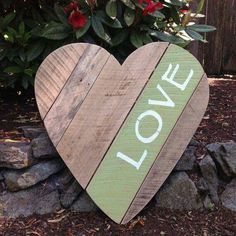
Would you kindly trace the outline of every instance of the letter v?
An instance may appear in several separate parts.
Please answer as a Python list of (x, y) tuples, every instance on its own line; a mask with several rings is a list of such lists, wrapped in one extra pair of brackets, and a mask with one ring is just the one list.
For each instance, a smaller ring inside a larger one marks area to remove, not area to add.
[(148, 102), (148, 104), (153, 105), (158, 105), (162, 106), (175, 107), (175, 104), (170, 98), (167, 94), (162, 88), (158, 83), (157, 88), (162, 94), (166, 99), (166, 101), (161, 101), (149, 99)]

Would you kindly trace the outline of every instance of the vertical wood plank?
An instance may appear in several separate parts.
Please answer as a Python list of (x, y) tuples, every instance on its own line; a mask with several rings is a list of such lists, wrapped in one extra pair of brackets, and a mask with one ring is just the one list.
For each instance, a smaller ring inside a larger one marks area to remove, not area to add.
[(225, 24), (224, 24), (227, 11), (226, 13), (225, 8), (227, 3), (232, 0), (222, 1), (216, 1), (208, 0), (206, 6), (206, 24), (212, 25), (216, 27), (218, 29), (217, 30), (208, 34), (207, 35), (207, 39), (209, 42), (208, 44), (204, 45), (204, 66), (205, 70), (208, 75), (213, 75), (215, 74), (220, 75), (222, 72), (223, 59), (224, 49), (223, 51), (224, 45), (224, 38), (225, 28), (224, 30)]
[[(204, 44), (201, 42), (198, 41), (194, 41), (190, 43), (187, 48), (198, 60), (201, 64), (202, 65), (204, 66)], [(192, 2), (190, 2), (190, 6), (192, 10), (193, 8), (193, 12), (196, 12), (197, 8), (198, 5), (201, 0), (196, 0)], [(205, 18), (201, 18), (196, 21), (197, 24), (205, 24), (206, 19)], [(204, 8), (201, 13), (201, 14), (205, 14), (206, 13), (206, 9), (204, 6)]]
[(223, 1), (225, 2), (224, 23), (224, 29), (222, 37), (224, 37), (223, 50), (222, 68), (222, 72), (220, 73), (227, 74), (236, 74), (236, 0), (226, 0), (228, 1)]

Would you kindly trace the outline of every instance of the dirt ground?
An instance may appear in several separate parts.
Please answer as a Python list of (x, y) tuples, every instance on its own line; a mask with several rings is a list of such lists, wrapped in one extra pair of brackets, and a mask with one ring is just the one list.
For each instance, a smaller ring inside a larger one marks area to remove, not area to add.
[[(212, 235), (218, 235), (223, 236), (232, 235), (236, 235), (236, 213), (222, 208), (221, 206), (216, 206), (211, 209), (202, 211), (193, 211), (183, 212), (164, 209), (157, 209), (151, 202), (136, 218), (126, 225), (117, 225), (107, 218), (102, 212), (86, 213), (74, 213), (67, 211), (61, 211), (55, 214), (40, 216), (37, 215), (25, 218), (10, 219), (0, 218), (0, 235), (9, 236), (23, 236), (27, 235), (34, 236), (51, 236), (99, 235), (169, 235), (173, 236), (182, 235), (201, 235), (205, 236)], [(215, 142), (224, 142), (236, 139), (236, 124), (235, 120), (236, 104), (236, 79), (225, 79), (219, 80), (210, 79), (210, 99), (208, 107), (203, 119), (197, 131), (194, 136), (194, 138), (204, 144)], [(17, 127), (24, 125), (37, 125), (42, 124), (35, 103), (35, 99), (29, 93), (27, 96), (19, 95), (16, 99), (15, 95), (7, 96), (0, 92), (1, 96), (0, 101), (0, 141), (6, 139), (15, 139), (19, 140), (23, 139), (22, 135), (17, 131)]]

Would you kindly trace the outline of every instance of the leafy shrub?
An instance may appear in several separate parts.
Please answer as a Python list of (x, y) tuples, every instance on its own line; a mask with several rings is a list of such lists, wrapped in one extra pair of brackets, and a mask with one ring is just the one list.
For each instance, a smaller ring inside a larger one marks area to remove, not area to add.
[(193, 40), (199, 40), (205, 43), (205, 40), (201, 34), (215, 29), (214, 27), (205, 25), (198, 25), (194, 22), (199, 15), (205, 0), (201, 0), (196, 13), (192, 13), (189, 4), (190, 0), (162, 0), (158, 1), (146, 0), (110, 0), (106, 1), (98, 0), (78, 0), (75, 2), (68, 1), (30, 0), (2, 0), (0, 4), (0, 87), (22, 87), (26, 89), (34, 83), (34, 77), (38, 67), (42, 61), (50, 52), (63, 45), (74, 42), (87, 42), (96, 44), (102, 46), (112, 53), (121, 61), (129, 55), (136, 48), (153, 41), (167, 41), (184, 47)]

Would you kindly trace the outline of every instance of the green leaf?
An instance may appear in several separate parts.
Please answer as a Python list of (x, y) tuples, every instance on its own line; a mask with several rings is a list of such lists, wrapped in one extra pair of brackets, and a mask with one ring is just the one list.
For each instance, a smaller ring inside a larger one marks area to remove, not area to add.
[(135, 46), (137, 48), (141, 47), (142, 45), (143, 47), (143, 43), (142, 38), (140, 34), (134, 31), (135, 32), (132, 32), (130, 36), (130, 40), (134, 47)]
[(28, 68), (24, 70), (24, 73), (29, 76), (32, 77), (34, 73), (34, 71), (30, 68)]
[(17, 66), (10, 66), (4, 69), (5, 74), (6, 73), (9, 73), (18, 74), (22, 72), (22, 68)]
[(4, 58), (7, 54), (7, 50), (6, 49), (2, 49), (1, 51), (0, 49), (0, 61), (4, 59)]
[(104, 24), (112, 28), (122, 28), (122, 26), (120, 22), (117, 18), (113, 20), (109, 18), (104, 18), (106, 19), (101, 19)]
[(180, 17), (176, 9), (177, 8), (171, 8), (171, 16), (176, 24), (179, 25), (180, 25)]
[(142, 40), (144, 45), (149, 44), (147, 43), (152, 43), (153, 41), (149, 34), (145, 32), (146, 33), (142, 33)]
[(190, 29), (185, 29), (185, 31), (192, 39), (197, 40), (201, 40), (199, 41), (203, 40), (203, 36), (195, 31)]
[(89, 18), (86, 24), (83, 28), (77, 30), (76, 33), (76, 39), (78, 39), (82, 37), (88, 30), (91, 25), (91, 22)]
[(24, 77), (21, 82), (22, 87), (25, 89), (27, 89), (29, 85), (28, 80), (28, 79)]
[(68, 26), (69, 26), (69, 24), (65, 13), (62, 7), (57, 4), (54, 4), (54, 10), (58, 18), (63, 24), (63, 25)]
[(127, 26), (131, 26), (133, 23), (135, 19), (135, 11), (127, 7), (125, 10), (124, 15), (124, 20), (127, 25)]
[(68, 28), (63, 25), (64, 24), (54, 22), (50, 22), (50, 23), (46, 25), (44, 29), (42, 31), (41, 37), (42, 37), (53, 40), (61, 40), (67, 38), (69, 34), (68, 33)]
[(124, 3), (123, 4), (130, 8), (134, 10), (135, 8), (135, 7), (134, 3), (130, 0), (122, 0), (120, 1)]
[(104, 40), (105, 41), (109, 43), (110, 43), (111, 39), (109, 35), (105, 30), (101, 22), (101, 19), (95, 15), (92, 18), (92, 27), (97, 36)]
[(10, 13), (4, 17), (1, 23), (1, 29), (5, 29), (14, 19), (16, 15), (16, 14), (17, 13), (14, 12)]
[(112, 38), (111, 42), (112, 44), (112, 46), (116, 46), (120, 44), (125, 41), (125, 40), (128, 36), (129, 34), (129, 30), (125, 29), (124, 29), (120, 31)]
[(165, 2), (170, 4), (173, 5), (182, 7), (184, 5), (183, 1), (179, 0), (164, 0)]
[(20, 48), (22, 49), (19, 51), (19, 57), (22, 62), (24, 62), (26, 58), (26, 54), (25, 53), (24, 48)]
[(155, 12), (149, 13), (148, 14), (156, 18), (164, 19), (165, 17), (165, 15), (159, 11), (157, 9)]
[(8, 33), (9, 31), (12, 35), (13, 36), (17, 36), (18, 35), (17, 31), (13, 28), (11, 27), (7, 27)]
[(21, 22), (19, 26), (19, 29), (18, 30), (20, 35), (24, 35), (25, 31), (25, 26), (24, 22)]
[(172, 35), (168, 33), (159, 31), (153, 31), (155, 30), (151, 31), (150, 30), (150, 35), (161, 40), (161, 41), (168, 42), (176, 44), (180, 44), (185, 42), (186, 41), (181, 38), (174, 35)]
[(101, 11), (98, 11), (97, 10), (96, 15), (100, 20), (102, 22), (106, 25), (112, 28), (122, 28), (122, 26), (120, 22), (117, 18), (113, 20), (114, 19), (109, 18), (104, 12), (100, 10)]
[(109, 0), (106, 5), (106, 12), (109, 17), (113, 19), (115, 19), (117, 15), (117, 5), (116, 0)]
[(193, 24), (195, 25), (191, 25), (187, 27), (188, 29), (193, 30), (199, 32), (211, 32), (216, 30), (217, 29), (213, 26), (201, 24)]
[(196, 14), (200, 14), (198, 13), (202, 12), (205, 2), (205, 0), (201, 0), (198, 5), (197, 9)]
[(37, 58), (43, 51), (45, 47), (45, 43), (41, 40), (41, 42), (39, 39), (39, 41), (30, 46), (28, 51), (26, 53), (27, 57), (27, 61), (29, 62)]

